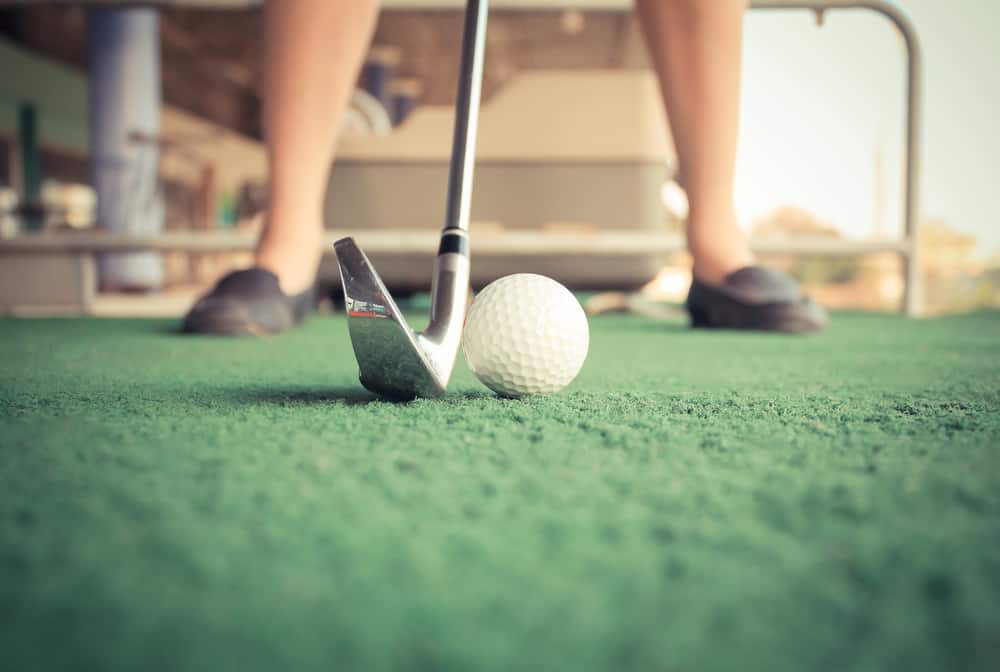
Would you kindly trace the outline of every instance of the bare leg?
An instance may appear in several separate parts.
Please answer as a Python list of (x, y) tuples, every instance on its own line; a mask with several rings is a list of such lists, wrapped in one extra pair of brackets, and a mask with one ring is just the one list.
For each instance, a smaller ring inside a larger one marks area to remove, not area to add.
[(745, 235), (736, 223), (733, 199), (734, 164), (737, 145), (742, 24), (746, 0), (637, 0), (637, 9), (653, 63), (658, 75), (678, 154), (681, 184), (687, 192), (690, 208), (687, 230), (688, 246), (694, 260), (694, 273), (707, 283), (718, 283), (729, 273), (751, 263), (753, 258)]
[(265, 9), (265, 107), (264, 124), (269, 157), (270, 195), (266, 224), (256, 255), (256, 263), (277, 274), (283, 291), (290, 294), (306, 290), (314, 280), (322, 252), (322, 201), (343, 110), (352, 92), (357, 74), (373, 31), (377, 14), (377, 0), (353, 0), (349, 2), (332, 2), (328, 0), (271, 0)]

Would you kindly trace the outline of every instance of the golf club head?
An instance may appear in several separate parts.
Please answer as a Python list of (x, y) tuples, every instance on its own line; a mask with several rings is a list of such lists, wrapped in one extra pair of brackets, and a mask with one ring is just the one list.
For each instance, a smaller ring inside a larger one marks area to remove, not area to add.
[(372, 392), (391, 399), (406, 400), (418, 397), (439, 397), (445, 393), (447, 379), (442, 379), (421, 343), (421, 337), (411, 329), (379, 276), (368, 259), (352, 238), (343, 238), (334, 244), (342, 281), (351, 340), (359, 368), (360, 383)]
[(359, 365), (361, 383), (368, 389), (382, 396), (398, 399), (411, 399), (417, 396), (438, 397), (445, 393), (460, 347), (469, 294), (470, 263), (468, 234), (475, 155), (475, 143), (483, 70), (488, 0), (467, 0), (462, 49), (445, 219), (432, 278), (430, 319), (424, 332), (416, 333), (411, 329), (368, 259), (350, 237), (335, 242), (353, 348)]

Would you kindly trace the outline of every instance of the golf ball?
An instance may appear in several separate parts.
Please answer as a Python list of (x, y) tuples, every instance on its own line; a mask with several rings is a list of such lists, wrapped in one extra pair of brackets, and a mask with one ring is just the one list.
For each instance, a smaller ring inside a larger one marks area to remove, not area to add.
[(463, 348), (467, 362), (480, 381), (500, 395), (513, 397), (556, 392), (570, 383), (582, 368), (589, 346), (589, 330), (587, 318), (579, 302), (567, 288), (550, 278), (534, 274), (515, 274), (498, 279), (487, 286), (477, 295), (469, 310), (463, 335)]

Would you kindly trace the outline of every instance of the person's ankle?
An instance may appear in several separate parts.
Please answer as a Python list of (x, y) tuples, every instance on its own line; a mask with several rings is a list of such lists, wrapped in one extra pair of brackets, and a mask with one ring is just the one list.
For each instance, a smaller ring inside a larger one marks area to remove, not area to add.
[[(747, 235), (738, 224), (735, 214), (731, 209), (712, 207), (692, 208), (687, 225), (687, 238), (688, 248), (693, 260), (693, 274), (699, 280), (706, 283), (717, 285), (721, 284), (729, 274), (754, 263), (754, 256), (750, 249)], [(710, 205), (714, 205), (714, 201), (710, 201)]]
[(255, 254), (255, 264), (275, 274), (278, 278), (282, 291), (290, 295), (299, 294), (313, 286), (323, 251), (323, 229), (299, 232), (293, 236), (286, 235), (278, 236), (265, 234)]
[(714, 285), (721, 285), (728, 275), (742, 268), (752, 265), (755, 261), (754, 256), (746, 245), (720, 245), (704, 246), (690, 245), (693, 262), (693, 274), (699, 281)]

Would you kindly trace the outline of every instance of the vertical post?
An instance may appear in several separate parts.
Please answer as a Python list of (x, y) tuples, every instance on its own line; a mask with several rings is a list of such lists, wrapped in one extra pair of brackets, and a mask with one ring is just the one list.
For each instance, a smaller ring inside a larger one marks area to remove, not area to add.
[(197, 228), (208, 230), (215, 228), (218, 212), (217, 195), (217, 173), (214, 163), (206, 162), (201, 168), (197, 192), (197, 210), (195, 218)]
[(902, 310), (906, 316), (918, 317), (923, 310), (922, 279), (920, 265), (919, 234), (919, 209), (921, 150), (920, 130), (921, 126), (922, 76), (921, 52), (915, 31), (907, 19), (899, 12), (891, 17), (903, 36), (907, 49), (906, 121), (905, 138), (907, 153), (904, 178), (905, 201), (904, 206), (904, 227), (908, 248), (903, 258), (904, 292)]
[(22, 186), (22, 208), (24, 227), (27, 231), (40, 231), (45, 221), (41, 206), (42, 169), (38, 137), (37, 108), (33, 103), (25, 102), (18, 107), (18, 142), (20, 146), (21, 162), (20, 174)]
[[(88, 16), (90, 70), (89, 75), (90, 137), (93, 184), (98, 196), (98, 226), (113, 233), (151, 236), (162, 232), (164, 218), (163, 203), (158, 187), (159, 148), (155, 143), (135, 142), (134, 137), (158, 137), (161, 98), (160, 83), (159, 24), (157, 10), (146, 8), (107, 8), (91, 9)], [(162, 256), (155, 252), (105, 253), (99, 257), (98, 268), (101, 288), (117, 290), (152, 290), (162, 287), (165, 272)]]
[(751, 0), (751, 7), (755, 9), (812, 9), (819, 16), (824, 10), (839, 9), (867, 9), (881, 14), (893, 23), (903, 37), (906, 49), (907, 59), (905, 138), (906, 152), (904, 168), (904, 230), (906, 246), (901, 256), (903, 266), (904, 290), (901, 308), (906, 316), (919, 316), (923, 309), (922, 282), (919, 259), (920, 181), (921, 147), (922, 61), (920, 44), (914, 27), (905, 14), (893, 4), (885, 0)]

